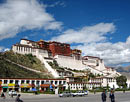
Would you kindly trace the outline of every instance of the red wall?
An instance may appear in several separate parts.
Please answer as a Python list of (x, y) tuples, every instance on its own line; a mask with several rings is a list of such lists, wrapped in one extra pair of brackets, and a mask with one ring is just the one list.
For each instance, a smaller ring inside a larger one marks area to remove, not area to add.
[(61, 55), (70, 56), (71, 52), (70, 45), (68, 44), (59, 43), (55, 42), (50, 42), (49, 47), (49, 48), (51, 51), (53, 56), (58, 55), (56, 54)]
[(50, 50), (53, 56), (58, 55), (71, 56), (71, 54), (76, 55), (74, 56), (79, 56), (80, 58), (81, 53), (78, 52), (81, 50), (71, 50), (70, 45), (65, 43), (55, 42), (56, 41), (50, 42), (46, 42), (42, 40), (41, 40), (37, 42), (38, 46), (41, 48), (48, 50)]

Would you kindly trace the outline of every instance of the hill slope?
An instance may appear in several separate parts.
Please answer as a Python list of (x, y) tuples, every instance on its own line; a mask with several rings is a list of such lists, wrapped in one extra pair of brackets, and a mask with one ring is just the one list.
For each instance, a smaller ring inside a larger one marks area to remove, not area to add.
[(130, 73), (130, 66), (126, 66), (128, 67), (118, 67), (115, 69), (119, 72), (125, 72)]
[[(17, 54), (18, 53), (14, 53), (11, 51), (7, 51), (9, 52), (0, 53), (0, 77), (3, 78), (51, 78), (53, 77), (49, 74), (46, 73), (48, 73), (46, 69), (43, 64), (41, 64), (40, 60), (39, 60), (34, 56), (30, 55), (32, 54), (25, 55)], [(37, 73), (38, 70), (41, 73)], [(31, 70), (28, 70), (29, 69)]]
[(127, 79), (130, 79), (130, 66), (126, 66), (128, 67), (118, 67), (115, 69), (123, 75), (127, 77)]

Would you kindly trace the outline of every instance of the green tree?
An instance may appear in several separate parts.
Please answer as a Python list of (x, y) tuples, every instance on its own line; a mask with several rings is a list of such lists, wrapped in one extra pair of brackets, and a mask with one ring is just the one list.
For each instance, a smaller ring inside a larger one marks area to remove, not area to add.
[(88, 90), (87, 86), (86, 85), (85, 83), (83, 86), (83, 90)]
[(70, 93), (70, 86), (68, 86), (68, 90)]
[(122, 76), (117, 77), (116, 80), (117, 84), (120, 88), (123, 87), (121, 88), (126, 88), (127, 86), (127, 82), (126, 84), (127, 79), (126, 76), (120, 75)]
[(107, 91), (109, 91), (109, 87), (110, 89), (109, 85), (108, 83), (106, 87)]
[(53, 61), (53, 62), (56, 67), (58, 67), (59, 66), (56, 60)]
[(92, 73), (90, 73), (89, 76), (91, 78), (95, 78), (95, 75)]

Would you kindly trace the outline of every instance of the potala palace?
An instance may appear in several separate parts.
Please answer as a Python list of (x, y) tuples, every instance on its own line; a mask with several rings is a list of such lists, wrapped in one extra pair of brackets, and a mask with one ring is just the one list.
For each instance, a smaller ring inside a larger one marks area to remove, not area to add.
[(109, 67), (105, 67), (103, 60), (98, 57), (88, 56), (81, 56), (81, 50), (75, 49), (73, 50), (71, 49), (69, 44), (62, 43), (58, 42), (46, 42), (42, 40), (36, 42), (29, 40), (25, 39), (21, 39), (20, 43), (13, 45), (12, 48), (13, 51), (22, 54), (31, 54), (35, 56), (39, 59), (40, 59), (42, 63), (44, 63), (47, 69), (51, 72), (54, 77), (60, 77), (59, 73), (55, 70), (52, 69), (47, 62), (53, 62), (55, 59), (59, 65), (59, 66), (68, 68), (73, 69), (80, 70), (84, 70), (89, 69), (92, 73), (106, 76), (113, 77), (121, 75), (113, 69)]
[[(54, 80), (50, 78), (50, 82), (57, 80), (58, 84), (57, 85), (59, 85), (58, 78), (60, 78), (59, 82), (60, 81), (63, 81), (63, 83), (61, 82), (65, 88), (66, 90), (69, 86), (71, 90), (76, 90), (78, 86), (78, 88), (79, 90), (84, 88), (83, 87), (85, 84), (87, 88), (92, 89), (92, 87), (105, 87), (108, 85), (112, 88), (116, 88), (119, 86), (116, 84), (116, 80), (115, 77), (122, 75), (112, 68), (108, 67), (105, 66), (103, 60), (98, 57), (90, 56), (82, 56), (82, 51), (77, 49), (71, 49), (69, 44), (52, 41), (47, 42), (43, 40), (37, 41), (33, 41), (26, 39), (21, 39), (20, 42), (13, 45), (12, 46), (12, 51), (16, 53), (23, 54), (31, 54), (35, 56), (44, 64), (47, 69), (55, 78)], [(87, 83), (83, 82), (75, 81), (79, 79), (76, 78), (85, 76), (86, 73), (80, 72), (82, 71), (89, 71), (95, 75), (99, 75), (97, 77), (93, 78), (90, 79)], [(15, 83), (16, 80), (20, 81), (17, 83), (22, 84), (20, 83), (24, 80), (24, 84), (28, 84), (25, 82), (29, 81), (30, 84), (31, 82), (31, 80), (33, 80), (35, 84), (38, 79), (34, 80), (36, 79), (1, 79), (5, 85), (4, 80), (7, 80), (7, 83), (9, 83), (9, 80), (13, 80), (12, 83)], [(61, 67), (65, 69), (62, 71), (57, 70), (52, 67), (49, 63), (54, 63), (52, 62), (56, 61), (60, 67)], [(43, 79), (39, 79), (39, 85), (43, 85), (42, 84)], [(79, 71), (79, 73), (72, 71), (74, 70)], [(56, 86), (56, 83), (52, 83), (55, 85)], [(79, 76), (78, 77), (74, 77), (77, 76)]]

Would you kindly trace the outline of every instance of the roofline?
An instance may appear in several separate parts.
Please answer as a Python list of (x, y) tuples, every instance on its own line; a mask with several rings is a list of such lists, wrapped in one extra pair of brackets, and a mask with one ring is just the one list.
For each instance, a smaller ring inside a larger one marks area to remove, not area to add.
[(33, 47), (28, 45), (20, 44), (15, 44), (11, 46), (18, 46), (30, 48), (34, 49), (38, 49), (50, 51), (51, 50), (47, 49), (43, 48), (45, 49), (41, 48)]
[(4, 79), (15, 80), (67, 80), (65, 79), (50, 79), (38, 78), (40, 79), (36, 78), (0, 78), (0, 80)]
[(85, 57), (96, 58), (101, 59), (99, 57), (91, 56), (83, 56), (83, 59)]
[(101, 84), (101, 82), (87, 82), (89, 83), (85, 82), (66, 82), (69, 84)]
[(69, 45), (69, 46), (71, 45), (67, 43), (63, 43), (54, 41), (49, 41), (50, 45), (52, 43), (56, 43), (60, 44)]
[(98, 79), (109, 78), (113, 78), (115, 77), (111, 77), (103, 76), (103, 77), (91, 78), (93, 80), (94, 79)]
[(30, 40), (23, 38), (19, 40), (26, 40), (31, 42), (35, 42), (36, 43), (35, 41)]

